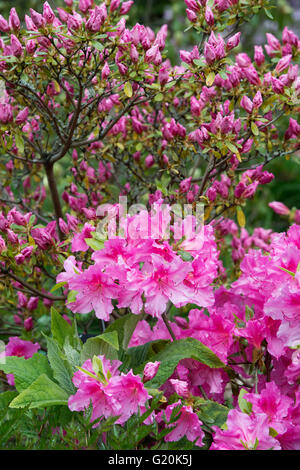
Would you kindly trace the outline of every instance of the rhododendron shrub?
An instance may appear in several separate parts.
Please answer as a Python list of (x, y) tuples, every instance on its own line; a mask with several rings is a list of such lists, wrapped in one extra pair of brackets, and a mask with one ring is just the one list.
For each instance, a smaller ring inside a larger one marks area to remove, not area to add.
[(0, 15), (0, 153), (0, 255), (1, 297), (0, 336), (5, 348), (0, 357), (0, 445), (24, 448), (123, 449), (300, 450), (299, 352), (300, 338), (300, 210), (272, 200), (269, 208), (289, 222), (286, 233), (275, 233), (272, 228), (246, 227), (245, 205), (276, 177), (266, 166), (275, 159), (288, 159), (299, 150), (299, 73), (300, 39), (286, 26), (279, 37), (267, 32), (265, 44), (255, 46), (251, 56), (242, 51), (240, 24), (261, 11), (270, 16), (270, 1), (185, 0), (187, 18), (199, 37), (199, 43), (179, 52), (177, 65), (172, 65), (166, 53), (167, 25), (154, 32), (148, 25), (127, 26), (133, 1), (109, 0), (68, 0), (54, 11), (47, 2), (21, 19), (13, 6), (7, 19)]

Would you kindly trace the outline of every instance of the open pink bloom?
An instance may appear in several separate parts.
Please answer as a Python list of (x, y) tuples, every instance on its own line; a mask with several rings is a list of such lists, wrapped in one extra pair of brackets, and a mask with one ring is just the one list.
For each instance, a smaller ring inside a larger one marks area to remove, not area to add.
[(269, 432), (268, 417), (263, 414), (251, 415), (241, 412), (236, 409), (233, 409), (229, 411), (226, 424), (227, 424), (227, 430), (222, 430), (214, 425), (213, 428), (215, 432), (213, 438), (213, 443), (209, 450), (280, 450), (281, 447), (278, 441), (274, 438), (270, 436)]
[(176, 257), (173, 261), (169, 263), (165, 261), (158, 255), (152, 255), (152, 263), (143, 267), (143, 273), (145, 277), (145, 281), (143, 284), (143, 289), (146, 299), (145, 308), (145, 312), (157, 318), (165, 312), (168, 301), (171, 300), (175, 306), (179, 307), (188, 303), (189, 299), (185, 293), (185, 289), (183, 282), (187, 274), (191, 269), (190, 263), (182, 261), (180, 257)]
[(91, 233), (91, 232), (95, 231), (95, 227), (87, 223), (85, 223), (83, 228), (81, 232), (75, 235), (72, 241), (72, 252), (83, 251), (83, 252), (88, 251), (89, 247), (85, 241), (86, 238), (92, 238)]
[(285, 396), (280, 393), (280, 390), (274, 382), (267, 382), (264, 390), (263, 390), (258, 394), (253, 393), (245, 394), (243, 398), (252, 404), (252, 409), (253, 413), (262, 413), (268, 416), (268, 420), (269, 426), (275, 429), (279, 433), (283, 433), (287, 429), (288, 419), (287, 420), (289, 408), (293, 405), (293, 399), (289, 397)]
[[(165, 436), (164, 440), (167, 442), (180, 441), (185, 435), (188, 440), (193, 442), (196, 441), (195, 444), (200, 447), (203, 445), (203, 441), (204, 433), (201, 427), (202, 423), (199, 419), (196, 413), (194, 413), (191, 406), (182, 406), (182, 408), (178, 411), (176, 415), (180, 414), (179, 419), (174, 423), (169, 424), (166, 426), (173, 429), (171, 432)], [(182, 403), (180, 401), (167, 406), (167, 407), (164, 411), (159, 414), (158, 419), (162, 419), (162, 414), (164, 413), (167, 420), (169, 423), (171, 416), (172, 412), (174, 408), (175, 408)]]
[(120, 416), (115, 423), (123, 424), (134, 414), (138, 412), (140, 406), (145, 406), (146, 403), (150, 396), (144, 387), (140, 377), (135, 375), (130, 371), (126, 374), (120, 374), (118, 369), (122, 362), (115, 360), (110, 361), (103, 356), (98, 356), (98, 360), (102, 363), (102, 374), (98, 374), (94, 369), (91, 359), (87, 359), (80, 370), (73, 375), (73, 382), (78, 390), (75, 395), (70, 396), (68, 404), (71, 411), (81, 411), (89, 407), (91, 401), (93, 409), (92, 416), (92, 421), (102, 417), (107, 418), (111, 416)]
[(69, 289), (77, 292), (76, 300), (68, 304), (68, 306), (71, 310), (73, 312), (85, 314), (94, 310), (97, 317), (108, 322), (110, 313), (113, 311), (112, 299), (116, 299), (118, 296), (118, 291), (117, 286), (111, 276), (102, 271), (101, 267), (97, 264), (94, 264), (84, 271), (68, 279), (68, 283)]

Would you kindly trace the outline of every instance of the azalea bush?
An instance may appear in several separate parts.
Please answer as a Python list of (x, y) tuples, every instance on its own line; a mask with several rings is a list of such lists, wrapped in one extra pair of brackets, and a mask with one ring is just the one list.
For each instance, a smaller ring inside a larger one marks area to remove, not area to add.
[(167, 24), (157, 31), (140, 24), (127, 26), (133, 1), (68, 0), (54, 11), (46, 1), (40, 13), (31, 8), (23, 19), (13, 7), (8, 17), (0, 16), (0, 125), (1, 129), (0, 232), (0, 349), (0, 443), (7, 448), (132, 450), (137, 449), (283, 450), (300, 449), (300, 334), (300, 209), (273, 200), (268, 210), (285, 219), (289, 230), (281, 234), (262, 227), (247, 228), (247, 204), (277, 177), (268, 170), (268, 163), (298, 158), (300, 129), (298, 121), (300, 85), (299, 75), (300, 39), (286, 26), (278, 37), (268, 32), (264, 45), (256, 45), (250, 56), (241, 50), (241, 26), (257, 13), (273, 18), (269, 0), (185, 0), (187, 19), (199, 41), (188, 50), (180, 50), (180, 63), (173, 66), (166, 55)]

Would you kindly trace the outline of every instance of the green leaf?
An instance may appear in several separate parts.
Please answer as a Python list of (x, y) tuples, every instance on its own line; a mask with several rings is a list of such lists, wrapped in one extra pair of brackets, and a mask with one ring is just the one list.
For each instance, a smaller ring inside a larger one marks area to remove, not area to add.
[(60, 288), (66, 285), (68, 283), (63, 281), (61, 282), (60, 282), (54, 285), (52, 289), (49, 291), (52, 293), (59, 289)]
[(257, 126), (254, 122), (251, 122), (251, 127), (252, 133), (256, 136), (260, 135), (259, 134), (259, 130)]
[(20, 357), (11, 356), (7, 357), (5, 364), (0, 364), (0, 370), (3, 370), (7, 374), (14, 374), (15, 385), (17, 390), (21, 392), (31, 385), (41, 374), (45, 374), (52, 378), (52, 372), (50, 367), (46, 356), (40, 353), (35, 353), (31, 358), (27, 359)]
[(124, 84), (124, 92), (127, 97), (131, 98), (133, 94), (133, 90), (130, 82), (129, 81)]
[(129, 314), (115, 321), (106, 329), (106, 333), (113, 331), (117, 331), (118, 335), (118, 342), (121, 348), (127, 349), (129, 342), (138, 322), (142, 319), (142, 315)]
[(19, 134), (15, 134), (15, 143), (18, 150), (19, 154), (23, 154), (24, 150), (24, 143), (23, 139)]
[(164, 97), (165, 96), (161, 93), (157, 93), (159, 94), (155, 95), (154, 100), (155, 102), (159, 102), (163, 101)]
[(74, 333), (73, 327), (60, 315), (54, 307), (51, 307), (51, 330), (53, 338), (62, 348), (64, 344), (67, 337), (72, 338), (72, 337)]
[(266, 8), (264, 8), (264, 9), (266, 16), (272, 20), (274, 20), (274, 18), (270, 11)]
[(210, 72), (207, 76), (206, 79), (206, 83), (207, 87), (211, 87), (213, 85), (215, 78), (215, 74), (214, 72)]
[(95, 47), (97, 50), (102, 51), (104, 49), (104, 45), (101, 43), (97, 41), (93, 40), (92, 42), (91, 40), (93, 47)]
[[(160, 361), (160, 366), (156, 375), (151, 381), (147, 382), (146, 386), (152, 388), (159, 388), (171, 376), (180, 360), (189, 358), (194, 359), (212, 368), (223, 368), (225, 365), (211, 350), (196, 339), (192, 338), (188, 338), (180, 340), (176, 340), (166, 345), (165, 348), (151, 358), (151, 362)], [(146, 364), (146, 363), (136, 369), (137, 374), (142, 372)]]
[(93, 239), (95, 238), (86, 238), (85, 240), (86, 244), (90, 247), (95, 251), (97, 251), (103, 249), (104, 245), (104, 241)]
[(47, 337), (47, 341), (48, 357), (51, 367), (53, 371), (53, 375), (56, 380), (63, 389), (69, 394), (75, 393), (75, 388), (72, 382), (72, 377), (73, 373), (72, 369), (66, 360), (64, 359), (63, 354), (57, 343), (51, 338)]
[(31, 385), (17, 396), (10, 404), (10, 408), (23, 408), (29, 405), (29, 409), (36, 408), (43, 408), (48, 406), (59, 405), (67, 405), (68, 401), (68, 394), (45, 374), (43, 374), (35, 380)]
[(238, 403), (241, 411), (245, 413), (250, 414), (252, 411), (252, 404), (244, 399), (244, 395), (248, 393), (248, 391), (242, 388), (239, 393), (238, 398)]
[(118, 357), (119, 344), (117, 331), (107, 331), (103, 334), (92, 338), (89, 338), (83, 346), (81, 356), (82, 362), (94, 356), (104, 355), (110, 359), (117, 359)]
[(194, 406), (197, 410), (197, 414), (201, 421), (206, 424), (210, 426), (214, 425), (220, 427), (227, 421), (227, 417), (229, 410), (229, 408), (211, 400), (205, 400), (201, 398), (199, 399), (196, 398)]
[(15, 391), (5, 391), (7, 392), (0, 393), (0, 410), (5, 409), (9, 406), (10, 402), (19, 394)]
[(244, 228), (246, 224), (246, 220), (245, 215), (241, 207), (239, 206), (236, 207), (237, 219), (240, 227)]

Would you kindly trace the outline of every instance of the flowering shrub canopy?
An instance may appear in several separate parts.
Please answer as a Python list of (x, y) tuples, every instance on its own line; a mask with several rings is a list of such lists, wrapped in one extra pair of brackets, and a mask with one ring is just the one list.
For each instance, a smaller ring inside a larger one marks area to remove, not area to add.
[[(245, 204), (275, 177), (266, 167), (273, 159), (287, 159), (299, 150), (300, 125), (298, 121), (300, 84), (298, 71), (300, 39), (286, 26), (279, 38), (268, 32), (265, 45), (256, 45), (251, 56), (241, 51), (241, 24), (262, 10), (270, 17), (269, 0), (184, 0), (190, 25), (199, 35), (199, 44), (180, 51), (178, 65), (172, 65), (166, 54), (167, 24), (156, 31), (139, 23), (129, 28), (127, 19), (134, 1), (65, 0), (65, 6), (54, 11), (46, 1), (40, 13), (31, 9), (23, 20), (13, 7), (7, 19), (0, 15), (0, 154), (0, 247), (1, 303), (6, 306), (0, 320), (0, 334), (5, 347), (0, 356), (1, 385), (0, 402), (0, 445), (12, 442), (21, 447), (130, 449), (293, 450), (300, 450), (300, 352), (300, 209), (288, 207), (279, 201), (270, 202), (270, 209), (290, 222), (285, 234), (258, 227), (246, 230)], [(15, 423), (22, 423), (14, 436)]]

